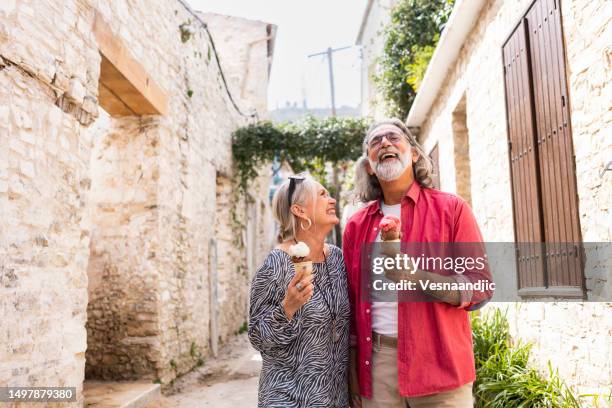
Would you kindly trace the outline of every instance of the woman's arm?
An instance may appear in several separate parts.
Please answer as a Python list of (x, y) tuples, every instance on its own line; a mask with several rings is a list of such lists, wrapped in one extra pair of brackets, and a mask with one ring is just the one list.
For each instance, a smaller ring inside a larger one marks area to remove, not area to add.
[(248, 333), (250, 341), (254, 348), (261, 352), (269, 352), (276, 348), (288, 346), (298, 334), (300, 317), (299, 309), (289, 320), (283, 305), (286, 290), (280, 285), (281, 280), (275, 272), (273, 267), (266, 261), (258, 270), (252, 283), (250, 301), (250, 312)]

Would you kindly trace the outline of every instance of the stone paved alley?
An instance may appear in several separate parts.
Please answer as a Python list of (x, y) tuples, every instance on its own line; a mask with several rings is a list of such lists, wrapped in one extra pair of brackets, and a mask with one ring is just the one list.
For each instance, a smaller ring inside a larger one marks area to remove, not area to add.
[(246, 334), (241, 334), (226, 344), (221, 350), (218, 357), (212, 361), (208, 361), (201, 367), (177, 380), (167, 395), (161, 397), (146, 408), (190, 408), (213, 407), (217, 408), (232, 407), (249, 408), (257, 406), (257, 394), (258, 378), (261, 365), (260, 353), (253, 349), (250, 345)]

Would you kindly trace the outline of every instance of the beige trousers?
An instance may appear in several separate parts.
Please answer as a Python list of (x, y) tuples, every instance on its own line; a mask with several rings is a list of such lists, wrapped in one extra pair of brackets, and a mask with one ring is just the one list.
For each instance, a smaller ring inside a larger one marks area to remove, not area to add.
[(397, 374), (398, 370), (397, 363), (397, 349), (381, 345), (380, 348), (373, 345), (372, 380), (373, 394), (372, 399), (362, 398), (362, 408), (404, 408), (408, 407), (413, 408), (473, 408), (472, 383), (466, 384), (456, 389), (422, 397), (402, 397), (399, 392)]

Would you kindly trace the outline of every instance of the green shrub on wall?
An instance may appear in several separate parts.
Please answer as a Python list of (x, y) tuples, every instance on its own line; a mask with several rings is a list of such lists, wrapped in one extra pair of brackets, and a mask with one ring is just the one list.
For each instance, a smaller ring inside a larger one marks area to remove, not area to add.
[(454, 0), (400, 0), (392, 10), (390, 23), (384, 28), (385, 43), (383, 54), (379, 60), (379, 74), (374, 78), (380, 92), (386, 104), (387, 114), (404, 119), (408, 113), (439, 38), (442, 30), (451, 12)]

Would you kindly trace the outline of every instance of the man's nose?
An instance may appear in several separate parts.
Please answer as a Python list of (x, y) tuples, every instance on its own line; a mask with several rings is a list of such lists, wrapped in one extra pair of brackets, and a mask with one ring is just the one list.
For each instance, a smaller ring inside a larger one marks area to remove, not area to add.
[(384, 147), (386, 147), (392, 145), (391, 143), (386, 136), (383, 136), (381, 142), (381, 148)]

